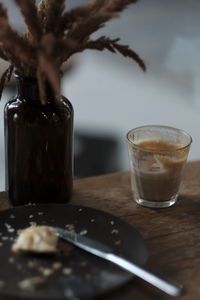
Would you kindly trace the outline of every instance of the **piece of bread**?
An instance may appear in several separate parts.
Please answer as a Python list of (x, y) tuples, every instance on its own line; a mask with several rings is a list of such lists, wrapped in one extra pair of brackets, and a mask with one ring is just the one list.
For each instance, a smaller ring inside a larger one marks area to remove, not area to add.
[(15, 243), (13, 244), (12, 249), (13, 252), (18, 252), (27, 251), (41, 253), (55, 253), (57, 250), (57, 246), (58, 238), (56, 234), (56, 232), (53, 228), (46, 226), (31, 226), (21, 231)]

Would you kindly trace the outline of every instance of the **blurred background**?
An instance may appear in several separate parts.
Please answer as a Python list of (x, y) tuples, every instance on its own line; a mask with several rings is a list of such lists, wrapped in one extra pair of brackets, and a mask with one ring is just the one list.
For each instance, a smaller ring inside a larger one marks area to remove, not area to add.
[[(177, 127), (185, 130), (194, 138), (189, 158), (191, 160), (200, 159), (200, 33), (200, 0), (141, 0), (130, 6), (122, 13), (120, 18), (112, 20), (94, 36), (107, 35), (113, 38), (120, 37), (123, 44), (129, 44), (145, 60), (147, 67), (147, 72), (143, 73), (135, 63), (129, 59), (107, 52), (87, 51), (73, 57), (72, 61), (63, 76), (62, 85), (63, 94), (71, 101), (75, 112), (75, 177), (84, 177), (128, 169), (128, 156), (126, 142), (126, 132), (135, 127), (148, 124), (159, 124)], [(16, 93), (13, 86), (9, 86), (4, 92), (0, 106), (1, 113), (0, 124), (0, 190), (4, 190), (4, 163), (3, 108), (7, 100)], [(11, 0), (1, 0), (8, 8), (11, 23), (20, 31), (24, 29), (24, 24), (17, 9)], [(68, 7), (86, 3), (84, 0), (70, 0), (66, 2)], [(0, 67), (0, 73), (5, 68), (4, 64), (1, 60)]]

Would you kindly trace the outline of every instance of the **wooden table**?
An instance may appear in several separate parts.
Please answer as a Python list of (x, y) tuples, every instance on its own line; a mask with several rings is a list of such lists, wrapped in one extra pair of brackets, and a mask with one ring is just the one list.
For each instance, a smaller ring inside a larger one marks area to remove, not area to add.
[[(150, 270), (162, 276), (173, 283), (179, 285), (184, 285), (188, 291), (185, 295), (177, 298), (184, 300), (196, 300), (200, 299), (200, 161), (187, 164), (184, 171), (179, 200), (175, 206), (164, 209), (152, 209), (141, 207), (132, 201), (132, 196), (130, 188), (130, 176), (129, 172), (123, 172), (75, 180), (74, 185), (74, 193), (72, 203), (84, 205), (100, 209), (118, 216), (135, 227), (143, 236), (147, 243), (149, 251), (149, 258), (146, 267)], [(148, 299), (169, 299), (172, 297), (166, 295), (140, 280), (135, 278), (128, 284), (116, 291), (101, 298), (104, 300), (125, 300), (134, 299), (139, 300)], [(0, 193), (0, 211), (9, 207), (4, 193)]]

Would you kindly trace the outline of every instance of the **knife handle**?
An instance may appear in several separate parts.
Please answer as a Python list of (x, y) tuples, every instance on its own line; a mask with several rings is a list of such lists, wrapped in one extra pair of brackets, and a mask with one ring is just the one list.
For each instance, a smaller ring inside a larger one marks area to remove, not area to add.
[(156, 275), (150, 272), (135, 264), (130, 262), (123, 258), (117, 256), (113, 254), (107, 254), (106, 259), (114, 263), (124, 269), (128, 271), (147, 282), (163, 291), (169, 295), (174, 296), (180, 296), (183, 292), (183, 288), (179, 287), (177, 287), (160, 278)]

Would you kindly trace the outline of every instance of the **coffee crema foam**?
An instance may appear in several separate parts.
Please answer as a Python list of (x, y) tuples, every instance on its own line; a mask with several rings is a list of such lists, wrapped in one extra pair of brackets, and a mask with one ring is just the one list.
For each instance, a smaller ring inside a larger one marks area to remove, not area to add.
[(143, 140), (135, 142), (136, 145), (150, 150), (173, 151), (180, 149), (184, 147), (184, 145), (180, 143), (173, 143), (162, 140), (155, 140), (151, 139), (153, 140)]

